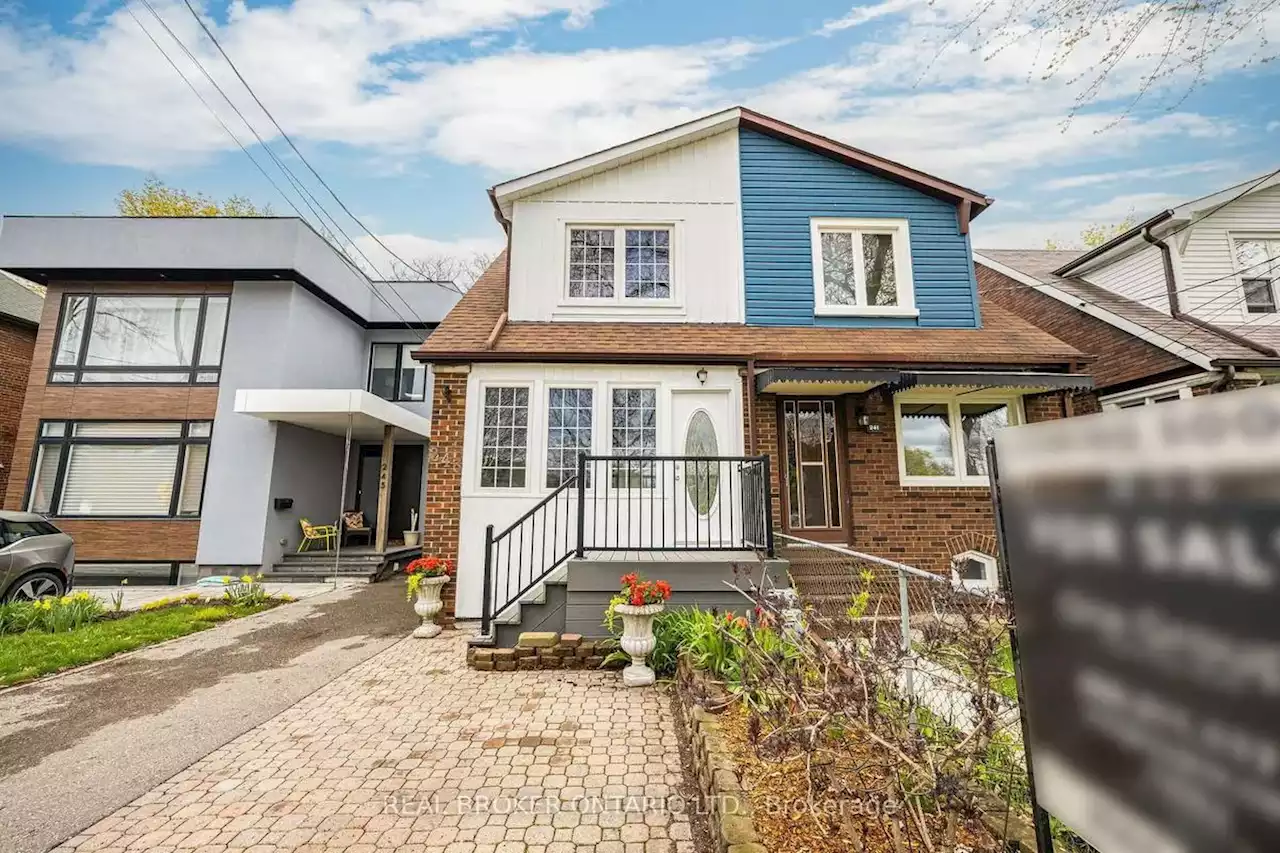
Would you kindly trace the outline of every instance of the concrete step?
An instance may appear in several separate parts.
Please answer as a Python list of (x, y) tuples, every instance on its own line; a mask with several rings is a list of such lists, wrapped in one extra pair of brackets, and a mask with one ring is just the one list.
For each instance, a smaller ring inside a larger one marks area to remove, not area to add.
[(350, 570), (335, 572), (311, 572), (279, 571), (273, 570), (263, 573), (263, 581), (274, 583), (325, 583), (331, 581), (335, 577), (343, 581), (363, 581), (372, 583), (379, 579), (375, 571), (354, 571)]

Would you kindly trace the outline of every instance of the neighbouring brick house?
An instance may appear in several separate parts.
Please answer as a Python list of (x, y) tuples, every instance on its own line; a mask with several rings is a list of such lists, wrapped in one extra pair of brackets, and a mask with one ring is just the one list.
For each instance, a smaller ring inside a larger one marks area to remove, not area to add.
[[(1126, 297), (1098, 284), (1092, 279), (1109, 280), (1094, 273), (1058, 273), (1081, 256), (1081, 251), (1045, 250), (985, 250), (975, 253), (979, 292), (984, 302), (998, 304), (1076, 348), (1096, 356), (1088, 370), (1096, 382), (1093, 391), (1071, 394), (1072, 413), (1079, 414), (1165, 402), (1218, 391), (1257, 386), (1280, 377), (1280, 360), (1269, 345), (1186, 314), (1175, 317), (1151, 305)], [(1162, 274), (1158, 286), (1165, 291)]]
[(496, 186), (489, 192), (509, 245), (416, 354), (436, 370), (425, 549), (458, 560), (457, 615), (529, 627), (528, 607), (547, 626), (585, 633), (598, 623), (619, 560), (683, 559), (676, 576), (703, 601), (737, 603), (710, 562), (698, 563), (688, 552), (737, 552), (765, 541), (755, 522), (767, 498), (777, 534), (844, 545), (944, 573), (964, 553), (983, 555), (987, 582), (994, 582), (990, 497), (982, 452), (987, 436), (1002, 426), (1065, 416), (1068, 392), (1091, 388), (1088, 351), (1062, 342), (995, 301), (980, 300), (968, 236), (970, 221), (992, 202), (979, 193), (747, 110), (736, 108)]
[(44, 298), (41, 288), (18, 280), (0, 271), (0, 496), (4, 493), (10, 474), (19, 425)]

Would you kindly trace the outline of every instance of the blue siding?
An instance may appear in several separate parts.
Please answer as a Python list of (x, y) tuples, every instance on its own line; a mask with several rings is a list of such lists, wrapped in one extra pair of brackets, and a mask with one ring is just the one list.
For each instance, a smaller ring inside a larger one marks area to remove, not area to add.
[[(975, 277), (968, 235), (960, 235), (955, 206), (902, 185), (751, 130), (739, 131), (745, 283), (746, 323), (758, 325), (865, 327), (978, 327)], [(815, 317), (809, 219), (816, 217), (906, 218), (909, 223), (915, 299), (920, 318)]]

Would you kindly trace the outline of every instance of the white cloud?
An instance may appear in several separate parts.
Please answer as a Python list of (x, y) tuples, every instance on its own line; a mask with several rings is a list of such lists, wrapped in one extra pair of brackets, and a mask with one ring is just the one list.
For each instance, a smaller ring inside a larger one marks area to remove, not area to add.
[(1219, 160), (1152, 167), (1136, 168), (1109, 172), (1080, 174), (1046, 181), (1038, 185), (1041, 189), (1049, 191), (1078, 188), (1103, 184), (1113, 184), (1118, 182), (1145, 181), (1155, 182), (1175, 177), (1196, 174), (1213, 173), (1239, 169), (1239, 163), (1227, 160)]
[(884, 0), (880, 2), (867, 6), (855, 6), (843, 17), (826, 21), (815, 34), (827, 36), (846, 30), (854, 28), (871, 21), (898, 14), (926, 5), (927, 0)]

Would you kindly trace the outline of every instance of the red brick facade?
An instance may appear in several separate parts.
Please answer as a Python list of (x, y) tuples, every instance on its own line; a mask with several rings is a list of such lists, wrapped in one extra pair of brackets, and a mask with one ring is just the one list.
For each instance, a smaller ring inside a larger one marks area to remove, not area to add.
[[(458, 557), (462, 468), (467, 386), (467, 373), (450, 371), (449, 367), (437, 367), (434, 379), (432, 418), (432, 435), (429, 450), (423, 547), (425, 553), (456, 561)], [(456, 611), (456, 582), (445, 585), (442, 591), (444, 609), (439, 620), (442, 625), (451, 625)]]
[(977, 263), (975, 267), (981, 301), (999, 304), (1080, 351), (1096, 358), (1087, 368), (1099, 389), (1121, 389), (1125, 386), (1165, 380), (1200, 371), (1194, 365), (1113, 326), (1002, 274)]
[[(897, 440), (891, 396), (879, 391), (837, 398), (844, 411), (848, 510), (852, 524), (849, 547), (939, 573), (948, 572), (952, 555), (971, 549), (994, 555), (996, 549), (989, 488), (973, 487), (900, 486)], [(777, 397), (761, 394), (755, 401), (756, 452), (769, 454), (774, 477), (772, 486), (775, 524), (782, 524), (782, 469), (778, 458)], [(1064, 417), (1064, 401), (1061, 393), (1024, 397), (1024, 410), (1029, 423)], [(856, 413), (864, 413), (881, 431), (871, 433), (856, 427)]]
[(26, 392), (37, 333), (37, 329), (0, 317), (0, 498), (4, 495), (13, 465), (13, 456)]

